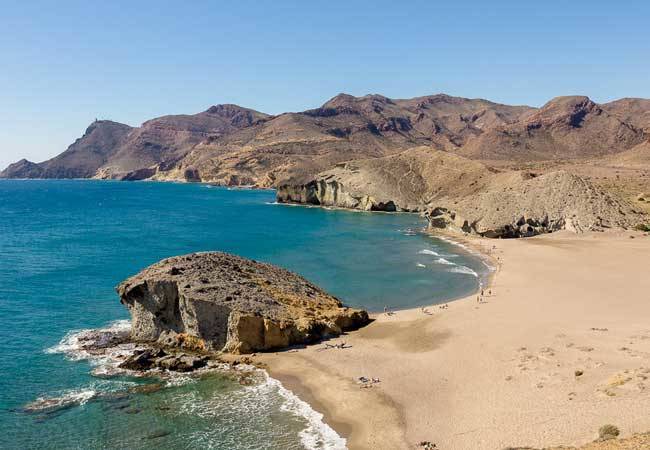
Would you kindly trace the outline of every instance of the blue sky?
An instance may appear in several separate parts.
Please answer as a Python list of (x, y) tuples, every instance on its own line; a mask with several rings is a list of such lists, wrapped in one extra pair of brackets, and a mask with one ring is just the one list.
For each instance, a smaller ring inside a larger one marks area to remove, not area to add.
[(81, 1), (21, 2), (0, 0), (0, 165), (25, 157), (38, 162), (59, 153), (81, 134), (96, 116), (135, 125), (158, 115), (199, 112), (216, 103), (234, 103), (271, 113), (301, 110), (319, 105), (341, 91), (360, 96), (371, 92), (401, 98), (442, 92), (467, 97), (480, 97), (504, 103), (540, 105), (556, 95), (583, 94), (601, 102), (621, 97), (650, 97), (650, 2), (546, 1), (475, 1), (453, 2), (421, 1), (281, 1), (95, 2)]

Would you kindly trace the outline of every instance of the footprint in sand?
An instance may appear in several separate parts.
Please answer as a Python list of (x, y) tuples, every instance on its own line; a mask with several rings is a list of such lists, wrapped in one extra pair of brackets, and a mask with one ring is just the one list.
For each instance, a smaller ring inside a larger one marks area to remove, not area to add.
[(629, 357), (634, 358), (646, 358), (650, 357), (650, 355), (646, 352), (641, 352), (625, 346), (618, 348), (619, 351), (626, 353)]
[(544, 347), (540, 350), (539, 354), (543, 357), (547, 358), (551, 358), (555, 356), (555, 350), (552, 348), (548, 347)]

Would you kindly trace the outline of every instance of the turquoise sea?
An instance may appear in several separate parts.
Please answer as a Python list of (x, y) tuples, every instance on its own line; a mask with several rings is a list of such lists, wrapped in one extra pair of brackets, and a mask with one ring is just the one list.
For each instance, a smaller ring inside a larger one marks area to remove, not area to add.
[[(85, 181), (0, 180), (0, 431), (0, 449), (208, 449), (268, 449), (343, 448), (346, 442), (320, 420), (320, 415), (262, 372), (256, 372), (245, 386), (226, 372), (161, 380), (101, 376), (101, 362), (75, 352), (75, 341), (82, 330), (105, 327), (128, 328), (128, 315), (113, 289), (120, 281), (164, 257), (198, 251), (221, 250), (283, 266), (301, 274), (340, 298), (346, 304), (379, 312), (386, 306), (397, 309), (448, 301), (474, 292), (488, 268), (480, 259), (457, 246), (417, 232), (426, 224), (418, 215), (350, 212), (274, 204), (275, 192), (258, 190), (231, 190), (199, 184), (142, 183)], [(25, 411), (26, 405), (51, 400), (55, 407), (39, 411)]]

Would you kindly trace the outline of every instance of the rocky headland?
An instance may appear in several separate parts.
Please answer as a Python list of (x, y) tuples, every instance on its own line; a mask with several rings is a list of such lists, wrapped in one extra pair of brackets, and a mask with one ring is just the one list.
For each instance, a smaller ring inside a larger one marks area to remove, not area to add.
[(368, 312), (344, 307), (340, 301), (301, 277), (281, 268), (228, 254), (214, 252), (193, 254), (166, 259), (149, 267), (120, 284), (117, 289), (123, 304), (129, 309), (132, 319), (130, 337), (132, 341), (204, 353), (216, 352), (245, 353), (283, 348), (293, 345), (310, 343), (361, 327), (369, 322)]
[(584, 178), (565, 170), (534, 171), (496, 168), (446, 152), (419, 147), (391, 156), (349, 162), (319, 174), (306, 184), (280, 186), (277, 192), (277, 201), (285, 203), (299, 203), (374, 211), (402, 211), (421, 212), (427, 219), (431, 228), (474, 234), (486, 237), (524, 237), (566, 229), (578, 233), (586, 231), (600, 231), (613, 228), (630, 228), (644, 222), (645, 216), (642, 210)]

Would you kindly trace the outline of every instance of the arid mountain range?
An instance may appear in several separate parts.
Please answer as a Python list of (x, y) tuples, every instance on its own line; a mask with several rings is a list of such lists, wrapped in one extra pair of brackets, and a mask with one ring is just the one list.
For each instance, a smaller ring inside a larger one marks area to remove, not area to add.
[(403, 100), (374, 95), (359, 97), (340, 94), (316, 109), (273, 116), (234, 105), (216, 105), (199, 114), (164, 116), (150, 120), (136, 128), (110, 121), (98, 121), (90, 125), (83, 136), (57, 157), (38, 164), (23, 160), (9, 166), (0, 176), (7, 178), (86, 178), (187, 180), (213, 182), (228, 185), (255, 185), (272, 188), (292, 181), (304, 181), (340, 162), (391, 155), (415, 146), (426, 146), (478, 160), (515, 161), (574, 159), (614, 154), (627, 150), (645, 141), (650, 133), (650, 100), (626, 99), (599, 105), (584, 97), (561, 97), (552, 100), (541, 108), (503, 105), (480, 99), (467, 99), (440, 94)]
[(83, 135), (59, 156), (38, 164), (22, 159), (0, 173), (1, 178), (86, 178), (136, 180), (200, 181), (230, 186), (277, 187), (279, 200), (374, 210), (426, 211), (434, 224), (444, 223), (464, 231), (488, 235), (527, 235), (567, 228), (575, 231), (631, 226), (646, 222), (643, 217), (650, 209), (650, 100), (627, 98), (600, 105), (583, 96), (556, 97), (540, 108), (504, 105), (481, 99), (468, 99), (441, 94), (410, 99), (392, 99), (379, 95), (353, 96), (341, 93), (318, 108), (301, 112), (270, 115), (235, 105), (216, 105), (199, 114), (165, 116), (147, 121), (138, 128), (110, 121), (95, 121)]

